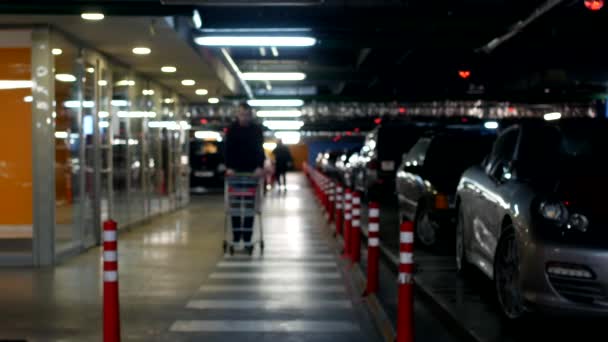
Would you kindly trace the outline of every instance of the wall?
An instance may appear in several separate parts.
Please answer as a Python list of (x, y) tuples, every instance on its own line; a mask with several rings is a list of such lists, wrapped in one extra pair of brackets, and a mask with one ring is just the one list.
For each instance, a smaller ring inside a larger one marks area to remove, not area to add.
[[(31, 103), (25, 101), (25, 96), (31, 96), (31, 89), (0, 89), (0, 117), (2, 117), (2, 125), (0, 125), (0, 192), (4, 199), (0, 208), (0, 225), (32, 225), (32, 217), (32, 118)], [(0, 47), (0, 80), (31, 80), (31, 49), (27, 48)]]
[(288, 145), (291, 154), (293, 159), (294, 169), (300, 171), (302, 170), (302, 164), (307, 160), (308, 156), (308, 146), (305, 144), (300, 144), (296, 145)]

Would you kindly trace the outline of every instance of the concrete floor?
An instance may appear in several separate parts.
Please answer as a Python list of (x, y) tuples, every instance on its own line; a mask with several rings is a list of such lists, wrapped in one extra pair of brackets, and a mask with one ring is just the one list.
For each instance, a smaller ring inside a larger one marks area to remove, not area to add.
[[(264, 217), (266, 248), (263, 258), (257, 254), (252, 258), (241, 254), (231, 257), (222, 253), (223, 227), (223, 195), (211, 195), (194, 199), (188, 208), (155, 220), (151, 223), (120, 235), (119, 247), (122, 335), (124, 341), (369, 341), (379, 341), (378, 336), (358, 295), (353, 293), (346, 279), (336, 265), (335, 252), (330, 249), (319, 211), (301, 175), (289, 175), (290, 190), (286, 194), (270, 193), (264, 203)], [(101, 251), (93, 249), (54, 268), (38, 269), (0, 269), (0, 339), (25, 339), (32, 341), (99, 341), (101, 337)]]

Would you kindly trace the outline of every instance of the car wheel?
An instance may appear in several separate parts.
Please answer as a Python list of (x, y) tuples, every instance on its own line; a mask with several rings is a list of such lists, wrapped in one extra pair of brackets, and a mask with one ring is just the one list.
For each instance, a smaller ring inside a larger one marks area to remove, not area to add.
[(439, 227), (437, 223), (432, 221), (430, 217), (430, 212), (424, 207), (419, 205), (420, 209), (416, 216), (414, 224), (416, 236), (419, 242), (424, 246), (428, 248), (432, 248), (436, 246), (438, 239)]
[(523, 297), (520, 284), (520, 266), (519, 251), (513, 227), (508, 227), (501, 235), (498, 243), (494, 259), (494, 282), (499, 304), (504, 315), (511, 320), (519, 320), (524, 316), (525, 312)]
[(466, 250), (464, 224), (464, 214), (458, 209), (458, 217), (456, 229), (456, 261), (457, 271), (461, 274), (466, 274), (470, 266), (468, 262), (466, 254)]

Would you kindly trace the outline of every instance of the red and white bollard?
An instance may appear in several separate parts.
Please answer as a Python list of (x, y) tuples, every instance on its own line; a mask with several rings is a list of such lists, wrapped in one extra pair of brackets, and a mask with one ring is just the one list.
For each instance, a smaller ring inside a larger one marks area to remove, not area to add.
[(401, 224), (400, 231), (400, 258), (398, 284), (398, 309), (397, 332), (397, 342), (414, 342), (413, 292), (414, 248), (414, 235), (413, 224), (410, 220)]
[(346, 188), (345, 192), (344, 211), (344, 223), (343, 232), (344, 246), (343, 257), (350, 257), (350, 237), (351, 233), (352, 207), (352, 194), (350, 189)]
[(103, 287), (103, 342), (120, 342), (120, 316), (119, 295), (118, 272), (117, 235), (117, 222), (110, 220), (104, 222), (103, 229)]
[(351, 224), (350, 245), (350, 250), (349, 250), (352, 262), (356, 263), (360, 261), (361, 237), (361, 233), (360, 229), (361, 225), (360, 221), (361, 207), (361, 200), (359, 192), (355, 191), (352, 194), (352, 220)]
[(380, 257), (379, 248), (379, 213), (380, 215), (379, 204), (376, 202), (370, 202), (368, 205), (369, 209), (368, 218), (368, 249), (367, 272), (367, 284), (365, 292), (365, 295), (376, 293), (378, 291), (379, 273), (379, 255)]
[(331, 223), (334, 219), (334, 214), (335, 208), (334, 210), (335, 202), (335, 184), (334, 182), (330, 180), (329, 182), (328, 193), (328, 223)]
[(342, 234), (343, 216), (343, 189), (341, 185), (337, 183), (336, 191), (335, 214), (335, 222), (336, 228), (335, 232), (336, 236), (337, 236)]

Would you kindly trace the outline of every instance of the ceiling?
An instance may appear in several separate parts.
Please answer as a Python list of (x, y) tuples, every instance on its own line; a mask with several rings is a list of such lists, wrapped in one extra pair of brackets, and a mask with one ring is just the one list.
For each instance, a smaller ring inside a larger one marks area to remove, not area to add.
[[(306, 33), (319, 39), (316, 46), (309, 48), (280, 48), (277, 58), (268, 49), (263, 57), (258, 48), (233, 48), (228, 51), (242, 71), (301, 71), (308, 75), (302, 82), (273, 82), (270, 92), (264, 82), (249, 82), (257, 96), (285, 96), (291, 92), (303, 98), (321, 101), (424, 101), (446, 99), (482, 99), (538, 102), (570, 100), (588, 100), (606, 94), (608, 51), (599, 40), (608, 29), (608, 7), (596, 13), (586, 10), (582, 0), (326, 0), (257, 1), (228, 0), (156, 0), (54, 1), (52, 6), (46, 1), (2, 1), (0, 9), (4, 13), (33, 13), (76, 14), (87, 8), (100, 8), (109, 16), (102, 31), (88, 32), (78, 19), (56, 22), (63, 30), (89, 37), (92, 44), (155, 77), (165, 77), (154, 73), (165, 60), (173, 57), (204, 83), (212, 83), (213, 70), (202, 65), (200, 57), (184, 39), (177, 43), (171, 30), (164, 31), (162, 16), (176, 16), (188, 19), (195, 8), (201, 12), (204, 29), (247, 28), (309, 29)], [(159, 57), (152, 63), (143, 62), (123, 49), (139, 39), (146, 38), (152, 17), (161, 25), (157, 38), (149, 43), (157, 45), (149, 60)], [(222, 60), (217, 49), (201, 49), (206, 59)], [(234, 80), (231, 84), (237, 98), (245, 96), (243, 89), (237, 89)], [(462, 80), (458, 71), (470, 71), (470, 77)], [(493, 40), (501, 44), (491, 49), (483, 49)], [(226, 95), (229, 91), (217, 82), (218, 92)], [(529, 25), (517, 30), (517, 24), (530, 19)], [(176, 80), (187, 75), (183, 74), (166, 83), (176, 87)], [(191, 29), (189, 35), (206, 34)]]
[[(50, 24), (74, 40), (82, 42), (86, 46), (101, 52), (119, 64), (131, 67), (144, 76), (174, 90), (192, 102), (204, 102), (208, 97), (229, 95), (236, 86), (232, 77), (222, 78), (218, 75), (214, 57), (209, 56), (203, 57), (203, 52), (181, 37), (175, 29), (174, 20), (167, 20), (163, 17), (131, 16), (108, 16), (101, 22), (87, 22), (74, 15), (55, 15), (51, 16), (31, 15), (2, 15), (0, 19), (0, 23), (6, 26), (42, 23)], [(133, 54), (131, 49), (137, 46), (146, 46), (152, 50), (151, 54), (143, 56)], [(169, 65), (177, 67), (177, 72), (169, 74), (161, 72), (161, 66)], [(181, 85), (182, 79), (194, 79), (197, 85), (189, 87)], [(194, 93), (197, 88), (203, 88), (209, 91), (208, 96), (199, 96)], [(66, 53), (70, 49), (63, 48)]]

